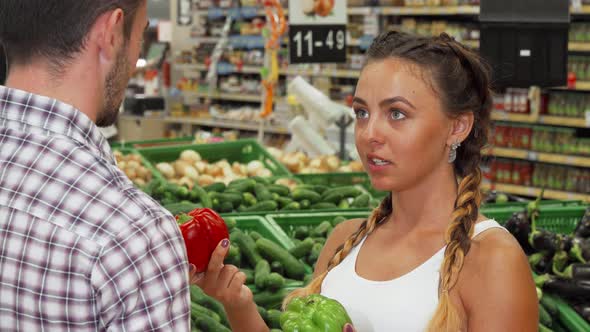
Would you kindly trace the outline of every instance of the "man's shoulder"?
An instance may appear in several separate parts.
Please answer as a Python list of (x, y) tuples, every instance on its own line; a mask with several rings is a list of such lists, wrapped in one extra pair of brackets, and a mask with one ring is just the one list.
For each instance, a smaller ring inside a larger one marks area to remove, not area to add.
[(7, 164), (5, 171), (0, 177), (0, 193), (0, 204), (23, 211), (42, 219), (47, 219), (90, 239), (106, 240), (132, 224), (147, 222), (157, 218), (174, 219), (158, 203), (134, 186), (122, 171), (112, 164), (97, 155), (94, 149), (64, 137), (46, 137), (42, 135), (30, 135), (21, 141), (17, 150), (11, 151), (12, 147), (3, 145), (0, 155), (0, 163)]

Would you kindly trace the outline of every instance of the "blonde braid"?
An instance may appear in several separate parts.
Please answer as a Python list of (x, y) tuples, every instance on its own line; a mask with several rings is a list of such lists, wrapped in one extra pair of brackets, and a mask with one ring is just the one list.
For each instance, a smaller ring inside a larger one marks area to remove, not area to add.
[(460, 316), (456, 307), (452, 302), (449, 294), (456, 284), (461, 270), (463, 266), (465, 257), (469, 252), (475, 224), (478, 218), (481, 199), (481, 194), (479, 188), (481, 181), (481, 171), (477, 166), (473, 173), (466, 176), (460, 183), (458, 191), (458, 196), (455, 205), (455, 209), (451, 216), (452, 221), (448, 227), (445, 236), (445, 241), (447, 245), (443, 262), (440, 270), (439, 291), (439, 301), (438, 306), (434, 315), (428, 326), (427, 331), (441, 331), (454, 332), (458, 331), (463, 327), (464, 317)]
[(363, 222), (360, 226), (337, 250), (329, 262), (326, 271), (315, 278), (306, 286), (295, 290), (286, 297), (283, 302), (283, 311), (291, 300), (298, 297), (302, 297), (321, 292), (321, 286), (329, 271), (340, 263), (350, 252), (354, 247), (358, 245), (363, 238), (374, 231), (375, 228), (379, 226), (380, 222), (391, 213), (391, 194), (383, 199), (378, 207), (374, 209), (368, 219)]

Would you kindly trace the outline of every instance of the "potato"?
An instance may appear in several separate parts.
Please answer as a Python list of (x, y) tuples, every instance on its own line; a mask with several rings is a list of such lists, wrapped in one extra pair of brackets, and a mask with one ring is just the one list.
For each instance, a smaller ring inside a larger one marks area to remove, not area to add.
[(193, 180), (185, 176), (179, 179), (178, 184), (187, 187), (188, 189), (192, 189), (194, 185), (194, 184)]
[(195, 167), (199, 174), (203, 174), (206, 173), (207, 167), (208, 165), (206, 161), (198, 161), (194, 163), (194, 167)]
[(135, 160), (131, 160), (127, 162), (127, 168), (138, 169), (141, 165), (140, 163)]
[(336, 156), (328, 156), (324, 158), (324, 162), (327, 167), (330, 171), (334, 171), (337, 170), (341, 163), (340, 159)]
[(138, 177), (144, 179), (148, 179), (148, 177), (151, 172), (146, 168), (142, 166), (141, 166), (136, 169), (136, 170)]
[(138, 177), (135, 169), (130, 168), (126, 168), (124, 172), (130, 180), (134, 180)]
[(254, 160), (254, 161), (249, 162), (247, 166), (247, 172), (249, 176), (254, 176), (259, 170), (264, 169), (264, 166), (262, 162), (258, 160)]
[(265, 168), (260, 170), (254, 175), (258, 176), (263, 177), (268, 177), (272, 176), (272, 172), (269, 170)]
[(204, 175), (199, 176), (198, 183), (199, 186), (206, 186), (214, 183), (217, 181), (212, 176), (207, 174), (202, 174)]
[(141, 187), (145, 186), (147, 183), (144, 179), (140, 178), (136, 178), (136, 179), (132, 181), (136, 186)]
[(162, 162), (163, 163), (159, 163), (156, 165), (156, 169), (160, 172), (168, 179), (172, 179), (176, 177), (176, 173), (174, 168), (171, 164)]

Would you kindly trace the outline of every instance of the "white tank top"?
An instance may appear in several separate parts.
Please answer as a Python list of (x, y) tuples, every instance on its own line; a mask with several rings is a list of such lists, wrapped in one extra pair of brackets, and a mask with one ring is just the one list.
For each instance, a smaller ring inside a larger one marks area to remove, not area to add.
[[(362, 332), (381, 332), (388, 331), (413, 332), (424, 331), (435, 311), (438, 303), (439, 270), (443, 260), (445, 247), (440, 250), (429, 259), (410, 272), (393, 280), (383, 281), (376, 281), (368, 280), (358, 275), (355, 268), (358, 254), (367, 237), (365, 237), (349, 254), (342, 262), (330, 271), (322, 283), (321, 294), (339, 301), (347, 310), (357, 331)], [(493, 220), (487, 220), (475, 224), (474, 237), (486, 230), (493, 228), (504, 228)]]

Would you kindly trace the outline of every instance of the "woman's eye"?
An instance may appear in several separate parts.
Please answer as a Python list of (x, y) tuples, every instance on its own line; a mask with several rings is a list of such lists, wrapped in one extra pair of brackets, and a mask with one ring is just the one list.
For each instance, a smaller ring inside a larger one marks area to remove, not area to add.
[(364, 119), (368, 118), (369, 114), (366, 110), (360, 109), (356, 109), (358, 110), (354, 110), (355, 114), (357, 119)]
[(392, 110), (391, 113), (391, 118), (394, 120), (401, 120), (407, 117), (400, 111), (398, 110)]

